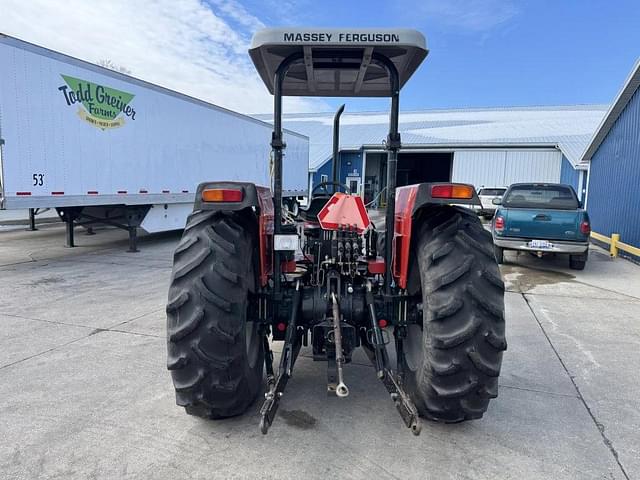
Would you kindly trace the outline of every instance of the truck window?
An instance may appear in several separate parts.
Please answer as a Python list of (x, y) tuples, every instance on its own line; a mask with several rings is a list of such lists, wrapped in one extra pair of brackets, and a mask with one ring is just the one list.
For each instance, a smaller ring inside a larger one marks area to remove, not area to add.
[(573, 210), (579, 208), (578, 200), (571, 188), (561, 185), (530, 185), (525, 184), (512, 186), (506, 194), (502, 202), (505, 207), (516, 208), (532, 208)]
[(479, 191), (478, 195), (487, 196), (500, 196), (504, 194), (506, 190), (507, 189), (499, 188), (484, 188)]

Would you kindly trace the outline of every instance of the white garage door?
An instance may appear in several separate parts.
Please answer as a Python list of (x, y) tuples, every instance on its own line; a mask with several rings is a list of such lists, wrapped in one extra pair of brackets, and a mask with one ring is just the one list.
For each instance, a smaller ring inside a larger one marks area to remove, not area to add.
[(561, 151), (553, 150), (464, 150), (454, 152), (452, 181), (472, 184), (477, 187), (486, 186), (507, 186), (513, 183), (522, 182), (559, 182), (562, 157)]

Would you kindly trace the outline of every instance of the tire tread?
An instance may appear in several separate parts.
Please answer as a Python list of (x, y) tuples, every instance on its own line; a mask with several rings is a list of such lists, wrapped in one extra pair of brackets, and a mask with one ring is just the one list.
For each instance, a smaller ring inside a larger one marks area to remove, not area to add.
[(448, 206), (431, 207), (418, 216), (413, 252), (415, 256), (421, 285), (423, 310), (422, 363), (407, 376), (407, 389), (423, 417), (442, 422), (453, 423), (482, 417), (488, 408), (489, 400), (497, 395), (497, 378), (500, 372), (503, 352), (506, 348), (504, 313), (504, 285), (494, 253), (491, 234), (485, 230), (476, 215), (464, 208)]
[(196, 211), (189, 216), (183, 236), (174, 253), (174, 264), (166, 309), (167, 315), (167, 367), (171, 374), (176, 392), (176, 403), (186, 409), (187, 413), (210, 418), (223, 418), (242, 414), (255, 399), (262, 385), (263, 353), (259, 338), (258, 357), (254, 366), (248, 363), (244, 324), (248, 305), (249, 287), (253, 279), (253, 261), (255, 238), (255, 219), (242, 212)]

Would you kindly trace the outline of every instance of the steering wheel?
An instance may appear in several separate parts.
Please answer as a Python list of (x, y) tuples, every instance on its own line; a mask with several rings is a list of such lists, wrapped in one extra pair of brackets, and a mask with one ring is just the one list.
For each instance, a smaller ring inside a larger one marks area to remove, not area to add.
[[(311, 196), (313, 197), (317, 190), (321, 190), (328, 194), (327, 186), (331, 185), (335, 187), (342, 188), (346, 194), (351, 194), (350, 188), (345, 184), (338, 182), (329, 181), (325, 181), (318, 184), (312, 189)], [(334, 192), (337, 191), (334, 187)]]

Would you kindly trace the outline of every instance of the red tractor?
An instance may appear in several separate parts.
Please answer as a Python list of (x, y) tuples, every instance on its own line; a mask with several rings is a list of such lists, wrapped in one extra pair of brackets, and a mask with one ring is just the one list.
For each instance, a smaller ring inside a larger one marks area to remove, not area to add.
[[(239, 182), (211, 181), (198, 185), (196, 201), (175, 254), (167, 309), (168, 365), (175, 387), (177, 403), (190, 414), (213, 419), (243, 414), (263, 390), (263, 373), (266, 369), (266, 392), (259, 426), (264, 434), (270, 427), (302, 346), (311, 346), (314, 360), (328, 362), (328, 391), (340, 397), (349, 396), (348, 377), (343, 372), (357, 346), (364, 349), (405, 423), (416, 435), (421, 431), (419, 416), (445, 423), (481, 418), (497, 392), (502, 356), (505, 349), (504, 286), (494, 254), (491, 236), (472, 211), (459, 205), (480, 205), (472, 185), (449, 183), (424, 183), (396, 188), (397, 159), (401, 143), (398, 129), (399, 91), (428, 54), (424, 36), (413, 30), (344, 30), (264, 29), (255, 35), (249, 54), (274, 99), (272, 188)], [(294, 217), (282, 206), (282, 161), (283, 157), (282, 96), (354, 96), (391, 98), (390, 128), (385, 144), (387, 155), (387, 201), (384, 230), (374, 228), (361, 199), (338, 181), (338, 111), (334, 129), (333, 180), (314, 187), (307, 206)], [(271, 343), (284, 341), (278, 368), (274, 369)], [(393, 341), (396, 361), (392, 361), (386, 347)]]

